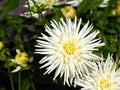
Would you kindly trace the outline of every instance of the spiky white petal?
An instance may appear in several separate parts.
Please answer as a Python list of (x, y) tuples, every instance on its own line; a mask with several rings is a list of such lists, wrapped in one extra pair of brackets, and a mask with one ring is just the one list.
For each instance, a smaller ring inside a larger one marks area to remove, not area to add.
[(56, 70), (54, 78), (54, 81), (60, 74), (60, 77), (64, 77), (64, 84), (67, 83), (68, 85), (73, 84), (74, 81), (79, 79), (83, 74), (83, 73), (88, 72), (88, 68), (87, 67), (93, 68), (94, 66), (93, 60), (98, 59), (100, 59), (100, 57), (92, 53), (92, 52), (97, 50), (97, 47), (103, 46), (105, 44), (100, 42), (102, 41), (96, 37), (99, 32), (100, 31), (95, 31), (91, 33), (90, 32), (93, 28), (93, 26), (91, 24), (89, 27), (89, 20), (81, 29), (81, 25), (82, 21), (80, 18), (79, 22), (77, 22), (77, 18), (75, 17), (74, 21), (70, 20), (71, 19), (66, 19), (66, 21), (63, 20), (63, 18), (61, 18), (60, 22), (54, 21), (56, 20), (51, 21), (51, 24), (52, 28), (48, 27), (46, 24), (45, 29), (45, 30), (49, 35), (49, 36), (42, 33), (42, 37), (38, 37), (37, 43), (35, 51), (36, 54), (41, 54), (45, 55), (40, 61), (39, 63), (44, 65), (41, 68), (47, 67), (47, 72), (46, 70), (45, 74), (47, 73), (48, 74), (55, 70)]
[(112, 57), (112, 54), (111, 57), (109, 53), (107, 58), (106, 61), (97, 62), (96, 66), (93, 68), (97, 68), (91, 72), (83, 76), (85, 76), (82, 81), (81, 79), (79, 83), (76, 83), (84, 88), (80, 89), (82, 90), (120, 90), (120, 69), (117, 69), (116, 71), (116, 65)]
[(31, 12), (31, 15), (30, 12), (25, 12), (22, 14), (19, 15), (22, 16), (23, 16), (27, 18), (30, 18), (32, 14), (32, 17), (36, 18), (37, 20), (39, 17), (38, 13)]
[(17, 66), (14, 70), (10, 71), (13, 73), (20, 71), (20, 70), (22, 67), (21, 66)]

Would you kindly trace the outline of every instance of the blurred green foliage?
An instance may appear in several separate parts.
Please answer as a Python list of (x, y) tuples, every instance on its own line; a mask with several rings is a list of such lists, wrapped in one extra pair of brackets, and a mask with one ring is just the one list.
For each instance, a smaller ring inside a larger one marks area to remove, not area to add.
[(18, 7), (19, 3), (19, 0), (8, 0), (3, 6), (1, 11), (0, 12), (0, 19), (4, 17), (7, 13), (13, 10)]

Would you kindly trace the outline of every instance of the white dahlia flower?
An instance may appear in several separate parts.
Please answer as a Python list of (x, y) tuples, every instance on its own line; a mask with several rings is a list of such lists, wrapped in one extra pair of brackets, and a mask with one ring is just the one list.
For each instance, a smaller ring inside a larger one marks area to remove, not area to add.
[(98, 62), (97, 63), (95, 67), (93, 68), (97, 68), (93, 70), (92, 73), (88, 73), (88, 75), (85, 75), (84, 80), (77, 84), (83, 87), (81, 90), (120, 90), (120, 69), (117, 69), (116, 71), (116, 65), (112, 57), (113, 56), (108, 55), (108, 56), (105, 62), (104, 61)]
[(90, 32), (93, 28), (93, 26), (91, 24), (89, 27), (89, 20), (81, 29), (80, 27), (82, 22), (81, 18), (78, 23), (76, 16), (73, 22), (71, 19), (66, 19), (66, 21), (63, 20), (63, 18), (61, 18), (60, 22), (56, 22), (55, 20), (51, 21), (51, 24), (52, 28), (48, 27), (46, 24), (45, 29), (45, 31), (50, 35), (43, 34), (42, 32), (42, 37), (38, 37), (37, 43), (35, 51), (36, 54), (41, 54), (45, 55), (40, 61), (39, 63), (44, 65), (41, 68), (47, 67), (47, 71), (45, 73), (49, 74), (54, 70), (56, 71), (54, 77), (55, 80), (60, 74), (60, 77), (64, 77), (64, 84), (67, 83), (68, 85), (73, 84), (73, 82), (81, 77), (84, 72), (88, 72), (88, 66), (92, 68), (93, 66), (94, 68), (94, 64), (92, 61), (95, 59), (100, 59), (100, 57), (92, 53), (94, 51), (99, 50), (95, 47), (99, 47), (104, 45), (104, 43), (101, 43), (101, 42), (100, 38), (96, 38), (97, 34), (98, 36), (99, 31), (95, 31), (91, 33)]

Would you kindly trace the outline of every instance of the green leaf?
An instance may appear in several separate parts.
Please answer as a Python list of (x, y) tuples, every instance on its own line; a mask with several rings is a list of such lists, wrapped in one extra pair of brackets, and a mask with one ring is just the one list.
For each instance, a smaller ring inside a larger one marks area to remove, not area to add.
[(4, 87), (0, 87), (0, 90), (8, 90)]
[(107, 32), (111, 34), (117, 34), (116, 30), (114, 29), (106, 29), (106, 33)]
[(25, 81), (24, 79), (21, 87), (21, 90), (36, 90), (33, 82), (29, 79), (25, 79)]
[(29, 80), (27, 79), (25, 80), (24, 81), (22, 85), (21, 90), (29, 90), (30, 86)]
[(77, 10), (78, 14), (84, 13), (88, 11), (89, 10), (93, 9), (99, 6), (99, 4), (103, 1), (101, 0), (84, 0), (79, 6)]
[(60, 8), (57, 8), (57, 7), (53, 9), (52, 12), (52, 19), (57, 20), (55, 21), (59, 21), (60, 17), (61, 19), (62, 14)]
[(7, 22), (12, 23), (18, 24), (22, 24), (23, 22), (23, 18), (22, 18), (19, 16), (7, 16), (6, 20), (7, 18)]
[(8, 12), (14, 10), (17, 6), (18, 8), (19, 2), (19, 0), (8, 0), (3, 6), (1, 11), (0, 12), (0, 19), (3, 18), (4, 15), (8, 13)]
[(6, 58), (9, 58), (10, 56), (10, 52), (8, 48), (4, 48), (1, 52), (0, 50), (0, 60), (7, 62), (8, 62)]
[(7, 36), (5, 31), (1, 26), (0, 29), (0, 39), (4, 40), (7, 39)]

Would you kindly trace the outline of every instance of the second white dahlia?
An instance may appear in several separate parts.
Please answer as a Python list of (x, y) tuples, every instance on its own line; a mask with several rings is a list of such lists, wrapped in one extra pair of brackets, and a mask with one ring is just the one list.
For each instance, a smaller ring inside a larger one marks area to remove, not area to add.
[(39, 63), (44, 65), (41, 68), (47, 67), (47, 71), (44, 73), (50, 74), (54, 69), (55, 71), (54, 79), (60, 75), (60, 77), (64, 77), (64, 84), (66, 83), (69, 85), (73, 84), (74, 81), (79, 79), (82, 75), (84, 72), (88, 72), (88, 68), (86, 67), (91, 67), (91, 69), (94, 65), (95, 64), (91, 61), (95, 59), (100, 59), (100, 57), (92, 53), (94, 51), (99, 50), (95, 47), (99, 47), (104, 45), (104, 43), (101, 43), (101, 42), (100, 38), (96, 38), (97, 34), (98, 36), (99, 31), (95, 31), (91, 33), (89, 32), (92, 30), (93, 26), (91, 24), (89, 27), (89, 20), (81, 29), (80, 27), (82, 22), (81, 18), (78, 23), (76, 17), (73, 22), (71, 19), (66, 19), (66, 21), (63, 20), (63, 18), (61, 18), (60, 22), (54, 21), (56, 20), (51, 21), (51, 24), (52, 28), (48, 27), (46, 24), (45, 29), (45, 31), (49, 34), (47, 35), (42, 33), (42, 37), (38, 37), (37, 44), (35, 47), (38, 49), (35, 49), (35, 53), (45, 55), (40, 61)]
[(85, 75), (84, 79), (80, 82), (77, 84), (83, 87), (81, 90), (120, 90), (120, 68), (118, 69), (116, 69), (116, 65), (112, 57), (113, 56), (108, 55), (108, 56), (105, 62), (104, 61), (98, 62), (97, 63), (95, 67), (93, 67), (97, 69), (95, 70), (94, 70), (90, 73), (89, 73), (86, 75)]

